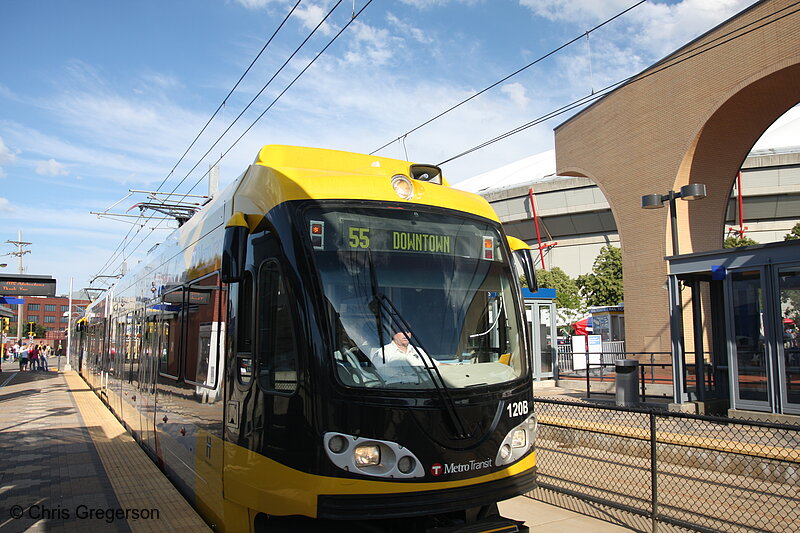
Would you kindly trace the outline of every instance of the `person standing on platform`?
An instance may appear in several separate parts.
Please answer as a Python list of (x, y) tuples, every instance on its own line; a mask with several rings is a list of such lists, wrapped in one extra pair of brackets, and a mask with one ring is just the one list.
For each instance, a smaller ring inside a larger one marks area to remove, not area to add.
[(19, 350), (18, 355), (19, 367), (20, 371), (27, 370), (28, 358), (29, 354), (27, 344), (23, 342)]
[(48, 364), (48, 356), (50, 349), (50, 345), (43, 345), (41, 350), (39, 352), (39, 361), (41, 370), (47, 372), (49, 371)]
[(29, 371), (34, 371), (38, 370), (38, 350), (37, 346), (33, 343), (31, 343), (28, 352), (28, 356), (29, 364), (28, 362)]

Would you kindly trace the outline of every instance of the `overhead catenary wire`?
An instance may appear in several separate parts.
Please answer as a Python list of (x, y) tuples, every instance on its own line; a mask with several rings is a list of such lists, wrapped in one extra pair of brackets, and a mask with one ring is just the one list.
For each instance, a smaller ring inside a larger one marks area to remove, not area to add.
[[(655, 64), (655, 68), (651, 67), (649, 72), (639, 73), (611, 84), (591, 94), (573, 101), (557, 109), (490, 139), (438, 163), (436, 166), (440, 166), (472, 153), (562, 114), (600, 99), (620, 86), (627, 85), (641, 81), (698, 56), (767, 26), (794, 14), (800, 12), (800, 9), (796, 9), (771, 20), (766, 20), (780, 13), (797, 6), (799, 1), (733, 30), (712, 40)], [(741, 31), (749, 27), (748, 31)], [(758, 23), (758, 26), (750, 27)]]
[(224, 109), (226, 103), (255, 64), (294, 12), (302, 0), (297, 0), (264, 45), (245, 70), (201, 129), (167, 175), (158, 186), (156, 190), (160, 190), (177, 168), (205, 131), (210, 124), (220, 111)]
[[(250, 63), (233, 86), (228, 92), (219, 105), (191, 142), (170, 171), (161, 182), (156, 189), (158, 192), (167, 181), (197, 142), (216, 116), (223, 110), (228, 100), (240, 85), (243, 80), (266, 50), (302, 1), (303, 0), (297, 0), (257, 54)], [(137, 222), (134, 222), (128, 232), (117, 247), (105, 264), (99, 269), (98, 273), (102, 273), (109, 265), (113, 263), (117, 253), (123, 246)], [(144, 220), (143, 225), (154, 219), (153, 216), (149, 216)], [(142, 211), (138, 218), (145, 218)], [(135, 238), (141, 229), (141, 224), (139, 229), (133, 238)], [(130, 196), (129, 193), (126, 198)]]
[[(219, 163), (252, 128), (300, 78), (362, 13), (374, 0), (368, 0), (362, 8), (353, 16), (348, 21), (295, 77), (278, 95), (269, 105), (226, 150), (213, 164)], [(301, 44), (262, 89), (258, 94), (263, 93), (267, 86), (300, 50), (310, 38), (326, 21), (334, 10), (340, 5), (342, 0), (339, 0)], [(170, 194), (174, 194), (177, 189), (207, 156), (230, 129), (230, 126), (224, 132), (179, 183), (175, 186)], [(207, 175), (207, 170), (184, 196), (188, 196)], [(244, 110), (236, 118), (233, 123), (237, 122), (244, 112)], [(248, 109), (255, 100), (255, 98), (247, 105)], [(140, 243), (131, 253), (140, 247)], [(158, 229), (160, 224), (152, 229)], [(150, 215), (149, 219), (156, 215)]]
[(581, 34), (566, 42), (506, 76), (434, 116), (408, 131), (386, 143), (380, 147), (369, 153), (373, 155), (403, 138), (411, 134), (428, 125), (474, 99), (542, 61), (564, 49), (583, 38), (588, 36), (591, 32), (595, 31), (627, 13), (648, 0), (640, 0), (640, 1)]
[[(244, 137), (278, 101), (299, 79), (319, 58), (338, 38), (361, 13), (371, 4), (373, 0), (368, 0), (365, 4), (337, 33), (308, 63), (297, 75), (273, 100), (267, 107), (245, 130), (228, 148), (213, 164), (219, 163)], [(189, 190), (189, 193), (200, 184), (208, 172), (207, 170)]]
[[(334, 6), (329, 10), (323, 18), (296, 49), (292, 53), (280, 67), (223, 132), (211, 146), (173, 189), (173, 193), (180, 187), (191, 174), (198, 167), (264, 91), (296, 55), (327, 20), (336, 8), (341, 4), (342, 0), (338, 0)], [(224, 157), (241, 139), (264, 115), (285, 92), (291, 87), (316, 59), (323, 52), (320, 52), (293, 80), (256, 119), (234, 143), (212, 165), (221, 161)], [(326, 46), (323, 51), (329, 46), (354, 19), (352, 17), (343, 28)], [(207, 170), (198, 181), (202, 181), (208, 173)], [(191, 192), (197, 185), (196, 183), (189, 191)], [(373, 0), (369, 0), (368, 5)]]

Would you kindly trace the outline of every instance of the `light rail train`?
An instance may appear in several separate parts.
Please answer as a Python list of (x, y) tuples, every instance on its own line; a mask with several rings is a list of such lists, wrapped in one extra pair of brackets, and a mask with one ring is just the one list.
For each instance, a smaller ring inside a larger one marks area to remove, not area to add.
[(393, 531), (468, 532), (527, 531), (524, 524), (498, 516), (496, 502), (531, 491), (535, 484), (536, 454), (529, 339), (518, 278), (518, 268), (534, 281), (529, 247), (505, 235), (495, 213), (482, 197), (451, 188), (438, 167), (338, 151), (282, 146), (265, 146), (245, 173), (209, 202), (88, 308), (72, 339), (80, 373), (213, 528), (220, 531)]

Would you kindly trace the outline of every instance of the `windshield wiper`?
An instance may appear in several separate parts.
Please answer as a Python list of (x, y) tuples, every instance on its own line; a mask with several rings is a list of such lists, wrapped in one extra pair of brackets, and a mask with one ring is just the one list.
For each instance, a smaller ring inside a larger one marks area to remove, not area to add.
[[(385, 312), (389, 320), (390, 325), (396, 326), (397, 330), (402, 332), (411, 345), (411, 337), (415, 337), (415, 342), (419, 348), (418, 352), (423, 361), (423, 365), (427, 372), (449, 416), (455, 430), (455, 436), (459, 439), (469, 438), (470, 435), (465, 426), (464, 422), (458, 413), (454, 402), (437, 366), (432, 357), (422, 344), (420, 339), (413, 335), (413, 331), (408, 323), (402, 316), (399, 311), (387, 297), (377, 291), (376, 282), (373, 286), (373, 301), (369, 306), (376, 315), (379, 325), (381, 324), (381, 317)], [(382, 352), (384, 347), (381, 339)]]

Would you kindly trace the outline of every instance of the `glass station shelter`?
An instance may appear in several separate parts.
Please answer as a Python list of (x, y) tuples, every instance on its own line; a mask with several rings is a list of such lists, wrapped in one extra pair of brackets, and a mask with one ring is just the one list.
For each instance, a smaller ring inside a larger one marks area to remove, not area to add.
[(676, 403), (697, 402), (701, 412), (737, 415), (738, 411), (770, 413), (777, 415), (800, 415), (800, 241), (789, 241), (669, 257), (668, 289), (670, 294), (670, 312), (673, 366), (674, 396)]

